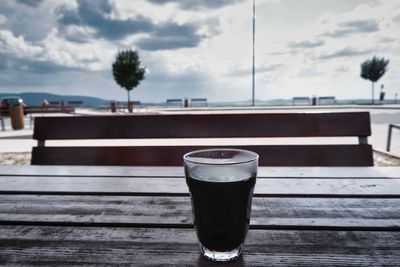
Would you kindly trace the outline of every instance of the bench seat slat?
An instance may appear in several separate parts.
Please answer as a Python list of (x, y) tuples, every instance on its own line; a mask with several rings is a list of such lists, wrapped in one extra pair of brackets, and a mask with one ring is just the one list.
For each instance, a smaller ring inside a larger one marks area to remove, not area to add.
[[(196, 235), (193, 229), (140, 228), (104, 227), (68, 227), (17, 225), (3, 225), (0, 234), (0, 257), (3, 263), (14, 266), (56, 265), (133, 266), (224, 266), (228, 264), (216, 264), (200, 256)], [(229, 263), (229, 266), (386, 266), (400, 266), (400, 257), (397, 250), (400, 245), (400, 232), (350, 231), (331, 231), (267, 230), (250, 230), (247, 237), (242, 256), (235, 261)]]
[[(154, 165), (167, 166), (182, 166), (182, 156), (186, 153), (194, 150), (207, 148), (207, 146), (159, 146), (149, 147), (131, 146), (127, 147), (123, 146), (115, 147), (34, 147), (32, 153), (32, 165), (108, 165), (131, 166), (150, 166)], [(260, 166), (373, 166), (372, 149), (371, 145), (265, 145), (261, 146), (230, 146), (254, 151), (260, 155)]]
[[(64, 195), (0, 195), (0, 222), (8, 223), (26, 221), (37, 223), (95, 224), (134, 225), (156, 224), (164, 227), (168, 225), (176, 225), (188, 227), (193, 227), (190, 197), (182, 197), (168, 196), (164, 197), (134, 196)], [(254, 196), (252, 203), (251, 222), (252, 227), (262, 228), (280, 225), (294, 226), (333, 227), (375, 227), (383, 230), (388, 227), (396, 227), (400, 232), (400, 197), (395, 199), (379, 198), (372, 199), (328, 198), (273, 198)]]

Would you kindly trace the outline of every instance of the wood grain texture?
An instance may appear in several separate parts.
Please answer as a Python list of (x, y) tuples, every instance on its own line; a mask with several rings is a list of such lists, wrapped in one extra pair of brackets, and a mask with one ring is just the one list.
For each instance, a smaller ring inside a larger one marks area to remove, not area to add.
[[(31, 164), (36, 165), (110, 165), (133, 166), (183, 166), (183, 155), (194, 150), (210, 148), (206, 146), (180, 146), (120, 147), (91, 147), (33, 147)], [(228, 146), (237, 148), (250, 150), (258, 153), (260, 157), (259, 166), (373, 166), (372, 149), (371, 145), (278, 145), (266, 146)]]
[[(124, 228), (78, 227), (15, 226), (2, 226), (0, 233), (0, 264), (17, 266), (24, 265), (74, 265), (119, 266), (123, 265), (144, 266), (221, 266), (206, 260), (200, 256), (194, 230), (190, 229), (158, 229)], [(246, 242), (243, 253), (240, 259), (230, 264), (230, 266), (396, 266), (400, 265), (400, 256), (397, 251), (400, 244), (400, 232), (362, 232), (340, 231), (285, 231), (263, 230), (250, 230)]]
[(33, 138), (39, 140), (70, 139), (107, 139), (130, 138), (199, 138), (222, 137), (283, 137), (361, 136), (367, 136), (371, 135), (369, 112), (352, 112), (348, 113), (297, 113), (221, 114), (188, 114), (116, 116), (89, 116), (67, 117), (36, 117)]
[[(188, 195), (189, 193), (185, 180), (181, 178), (164, 178), (154, 179), (135, 177), (137, 178), (125, 178), (111, 179), (107, 177), (67, 177), (59, 176), (55, 177), (51, 176), (2, 176), (0, 180), (0, 193), (45, 194), (100, 194), (131, 195)], [(269, 179), (258, 179), (255, 188), (254, 192), (256, 196), (273, 196), (277, 197), (286, 196), (294, 197), (298, 196), (317, 197), (321, 196), (332, 197), (340, 196), (355, 197), (365, 196), (368, 197), (393, 197), (398, 198), (400, 195), (399, 179), (327, 179), (323, 180), (318, 178), (310, 179), (305, 178), (299, 179), (290, 178), (286, 179), (274, 178)]]
[[(300, 113), (204, 114), (182, 114), (156, 115), (152, 114), (128, 116), (89, 116), (67, 117), (40, 117), (35, 120), (35, 124), (33, 138), (41, 142), (48, 140), (77, 139), (127, 139), (142, 138), (146, 139), (165, 138), (216, 138), (295, 137), (358, 137), (363, 138), (371, 135), (369, 112), (350, 112), (348, 113)], [(33, 147), (31, 165), (109, 165), (132, 166), (178, 166), (182, 165), (182, 156), (189, 151), (207, 148), (216, 146), (209, 143), (208, 146), (140, 146), (123, 147), (119, 146), (99, 147), (86, 146), (72, 147)], [(373, 166), (372, 149), (370, 145), (281, 145), (269, 146), (265, 145), (245, 146), (233, 145), (228, 146), (252, 150), (260, 154), (260, 166)]]
[[(183, 166), (175, 167), (164, 167), (156, 166), (146, 167), (138, 166), (134, 167), (130, 166), (59, 166), (52, 166), (28, 165), (22, 166), (0, 165), (0, 176), (52, 176), (56, 180), (58, 176), (83, 177), (133, 177), (131, 178), (140, 177), (156, 178), (161, 177), (184, 177)], [(335, 179), (390, 179), (400, 179), (400, 167), (258, 167), (258, 178), (295, 178), (299, 179), (306, 178)]]
[[(176, 227), (192, 227), (192, 218), (190, 198), (186, 197), (96, 196), (72, 196), (58, 195), (54, 196), (38, 195), (0, 195), (0, 224), (64, 224), (97, 226), (95, 225), (129, 226)], [(357, 230), (368, 228), (400, 230), (400, 199), (339, 199), (331, 198), (327, 199), (293, 198), (277, 198), (253, 197), (251, 220), (251, 228), (263, 229), (299, 228), (311, 227), (326, 228), (353, 228)]]
[[(0, 265), (15, 266), (45, 265), (126, 266), (223, 266), (208, 261), (200, 256), (195, 233), (191, 223), (191, 208), (182, 168), (166, 167), (114, 167), (30, 166), (30, 168), (0, 167), (0, 210)], [(251, 226), (242, 257), (229, 266), (400, 266), (400, 257), (398, 250), (400, 243), (400, 192), (398, 168), (386, 169), (372, 167), (368, 168), (266, 168), (259, 169), (264, 177), (257, 180), (255, 195), (253, 201)]]

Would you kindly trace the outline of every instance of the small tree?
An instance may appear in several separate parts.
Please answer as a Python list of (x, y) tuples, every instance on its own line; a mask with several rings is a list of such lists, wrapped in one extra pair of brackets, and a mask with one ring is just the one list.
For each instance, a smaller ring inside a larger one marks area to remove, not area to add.
[(372, 105), (374, 102), (374, 83), (380, 79), (385, 73), (387, 71), (387, 67), (389, 63), (389, 60), (385, 60), (385, 58), (378, 58), (375, 56), (371, 59), (367, 60), (361, 64), (361, 77), (365, 79), (370, 80), (372, 83)]
[(145, 78), (144, 73), (145, 75), (145, 68), (141, 67), (141, 63), (137, 52), (130, 49), (125, 51), (120, 51), (117, 55), (115, 61), (112, 66), (113, 75), (115, 80), (117, 84), (126, 89), (128, 94), (128, 108), (129, 112), (132, 112), (132, 107), (130, 101), (130, 91), (139, 85), (141, 80)]

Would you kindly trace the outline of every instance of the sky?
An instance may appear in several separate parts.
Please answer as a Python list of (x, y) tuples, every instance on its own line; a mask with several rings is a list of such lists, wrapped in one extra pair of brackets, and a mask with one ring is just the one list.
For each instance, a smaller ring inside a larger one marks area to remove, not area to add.
[[(252, 99), (252, 0), (0, 0), (0, 93), (45, 92), (58, 94), (94, 96), (112, 100), (126, 100), (126, 90), (118, 86), (113, 79), (111, 68), (118, 51), (129, 49), (138, 51), (142, 64), (146, 69), (145, 79), (131, 93), (131, 99), (146, 102), (162, 102), (169, 98), (199, 97), (214, 101), (238, 101)], [(371, 82), (360, 78), (360, 63), (375, 56), (390, 60), (387, 73), (376, 83), (376, 98), (383, 83), (387, 98), (393, 98), (396, 93), (400, 95), (400, 0), (256, 0), (256, 34), (255, 50), (256, 60), (255, 93), (256, 99), (264, 100), (302, 96), (334, 96), (338, 99), (371, 98)]]

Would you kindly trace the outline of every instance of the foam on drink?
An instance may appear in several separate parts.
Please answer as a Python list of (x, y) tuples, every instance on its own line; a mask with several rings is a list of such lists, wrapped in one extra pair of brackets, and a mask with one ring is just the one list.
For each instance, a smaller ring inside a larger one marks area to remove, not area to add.
[(231, 166), (227, 167), (215, 166), (194, 166), (191, 170), (191, 175), (190, 173), (191, 178), (201, 181), (210, 182), (234, 182), (247, 180), (254, 176), (254, 174), (250, 174), (250, 177), (248, 171), (238, 167)]

